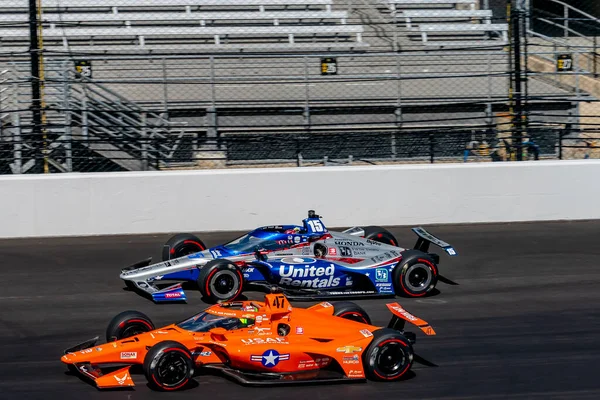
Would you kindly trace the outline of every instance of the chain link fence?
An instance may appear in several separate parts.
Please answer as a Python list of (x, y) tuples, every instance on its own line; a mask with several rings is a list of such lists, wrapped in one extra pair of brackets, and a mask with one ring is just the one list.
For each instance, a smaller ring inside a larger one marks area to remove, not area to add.
[(597, 30), (600, 12), (592, 2), (459, 0), (4, 0), (0, 5), (0, 173), (83, 172), (135, 170), (433, 162), (471, 162), (598, 157), (599, 135)]

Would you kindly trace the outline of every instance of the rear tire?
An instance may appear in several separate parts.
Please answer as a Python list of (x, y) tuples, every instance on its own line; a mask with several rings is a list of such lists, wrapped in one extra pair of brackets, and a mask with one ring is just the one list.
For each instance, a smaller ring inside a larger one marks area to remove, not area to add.
[(150, 386), (154, 389), (165, 391), (173, 391), (184, 388), (191, 381), (194, 371), (194, 363), (191, 355), (188, 349), (180, 343), (173, 341), (162, 341), (150, 348), (144, 359), (143, 370)]
[(363, 228), (365, 233), (365, 238), (368, 239), (390, 245), (397, 246), (399, 245), (396, 239), (393, 234), (384, 228), (377, 226), (368, 226)]
[(233, 300), (241, 294), (243, 287), (243, 277), (239, 268), (229, 260), (225, 259), (216, 259), (208, 262), (205, 266), (201, 268), (197, 281), (199, 289), (205, 300), (210, 303), (214, 304)]
[(434, 289), (437, 283), (438, 277), (438, 269), (433, 259), (427, 254), (417, 250), (409, 250), (402, 253), (402, 260), (394, 267), (393, 276), (393, 281), (396, 294), (405, 297), (421, 297), (426, 295)]
[(108, 325), (106, 332), (106, 338), (107, 342), (116, 341), (142, 333), (156, 329), (154, 325), (149, 317), (142, 313), (137, 311), (125, 311), (115, 316)]
[(202, 251), (206, 249), (205, 245), (197, 236), (187, 233), (180, 233), (170, 238), (166, 243), (162, 251), (162, 260), (166, 261)]
[(413, 362), (414, 354), (412, 346), (407, 338), (398, 331), (391, 329), (385, 328), (373, 332), (373, 339), (363, 354), (363, 362), (365, 374), (370, 380), (385, 381), (392, 381), (400, 379), (411, 367)]
[(333, 302), (334, 310), (333, 315), (338, 317), (355, 321), (371, 325), (371, 320), (368, 314), (363, 308), (352, 302)]

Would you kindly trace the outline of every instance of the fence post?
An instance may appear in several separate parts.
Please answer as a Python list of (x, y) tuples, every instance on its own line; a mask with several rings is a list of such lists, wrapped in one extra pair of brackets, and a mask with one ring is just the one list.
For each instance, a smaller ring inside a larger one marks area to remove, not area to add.
[(64, 95), (63, 100), (63, 104), (65, 115), (65, 145), (66, 166), (68, 172), (73, 172), (72, 157), (72, 114), (70, 104), (70, 92), (69, 77), (66, 62), (63, 66), (63, 89)]
[(311, 122), (310, 107), (310, 98), (309, 79), (308, 58), (303, 56), (304, 66), (304, 70), (305, 92), (305, 106), (304, 110), (303, 115), (305, 122), (306, 129), (310, 129)]
[(21, 129), (20, 116), (18, 111), (14, 114), (14, 118), (13, 122), (14, 126), (13, 135), (13, 151), (14, 165), (11, 169), (14, 174), (23, 174), (22, 161), (22, 142)]
[[(141, 137), (142, 141), (141, 146), (142, 154), (142, 170), (147, 172), (148, 168), (148, 154), (147, 131), (147, 113), (142, 111), (141, 116), (142, 122)], [(158, 146), (157, 149), (157, 153), (156, 155), (157, 161), (160, 157), (160, 151)]]
[(88, 118), (87, 115), (87, 96), (84, 94), (81, 99), (82, 111), (81, 116), (82, 134), (83, 138), (87, 141), (89, 138)]
[(559, 152), (558, 156), (559, 160), (562, 160), (563, 150), (562, 144), (564, 131), (562, 130), (560, 130), (559, 133)]
[(43, 147), (42, 130), (41, 90), (40, 85), (41, 80), (40, 65), (40, 46), (38, 34), (38, 15), (37, 0), (29, 0), (29, 18), (30, 46), (29, 50), (30, 56), (32, 100), (31, 102), (32, 120), (32, 128), (33, 138), (32, 142), (34, 150), (34, 157), (35, 163), (33, 169), (36, 172), (41, 172), (39, 163), (43, 160), (45, 156)]
[(163, 85), (163, 102), (166, 115), (168, 119), (168, 111), (169, 113), (168, 106), (168, 75), (166, 65), (166, 59), (162, 57), (162, 63)]
[(593, 64), (593, 72), (594, 78), (598, 78), (597, 63), (597, 37), (595, 34), (593, 37), (593, 56), (592, 60)]
[(434, 153), (435, 151), (434, 134), (429, 133), (429, 147), (430, 159), (430, 163), (434, 163)]
[(522, 161), (522, 145), (523, 123), (522, 89), (521, 51), (521, 8), (515, 8), (511, 11), (512, 17), (513, 37), (514, 63), (513, 67), (514, 85), (514, 90), (515, 110), (513, 123), (514, 129), (514, 134), (513, 145), (516, 141), (516, 161)]

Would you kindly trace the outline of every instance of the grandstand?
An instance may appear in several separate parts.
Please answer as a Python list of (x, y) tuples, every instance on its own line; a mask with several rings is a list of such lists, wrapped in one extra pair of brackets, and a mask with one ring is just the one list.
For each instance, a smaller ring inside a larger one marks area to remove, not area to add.
[[(181, 51), (187, 48), (216, 50), (221, 49), (266, 49), (298, 47), (319, 48), (352, 48), (366, 46), (362, 41), (363, 28), (359, 25), (347, 24), (347, 13), (332, 10), (332, 0), (109, 0), (105, 1), (87, 0), (42, 0), (42, 20), (44, 47), (49, 50), (114, 52), (119, 51), (172, 50)], [(2, 41), (2, 48), (16, 51), (27, 48), (29, 39), (27, 0), (16, 0), (0, 4), (0, 37)]]
[[(271, 158), (281, 162), (300, 152), (315, 160), (328, 154), (336, 158), (357, 157), (374, 160), (428, 158), (433, 145), (430, 133), (400, 137), (399, 131), (459, 130), (455, 133), (436, 134), (438, 153), (447, 158), (457, 157), (474, 132), (488, 131), (499, 123), (498, 115), (507, 111), (510, 64), (506, 46), (509, 38), (506, 17), (491, 9), (483, 9), (480, 0), (42, 0), (42, 14), (47, 132), (53, 139), (53, 168), (59, 171), (82, 170), (83, 166), (73, 166), (77, 153), (105, 169), (139, 170), (198, 165), (198, 159), (220, 159), (236, 165)], [(29, 43), (27, 0), (12, 0), (0, 3), (0, 53), (12, 54), (0, 63), (3, 78), (13, 84), (3, 88), (2, 119), (12, 121), (2, 135), (9, 140), (14, 159), (12, 172), (27, 172), (29, 151), (20, 139), (31, 133), (31, 113), (8, 113), (6, 109), (25, 110), (31, 102), (27, 50)], [(590, 97), (536, 77), (527, 83), (532, 111), (553, 104), (555, 116), (542, 117), (543, 121), (563, 120), (574, 102)], [(73, 73), (74, 59), (88, 61), (94, 71), (91, 80)], [(320, 63), (323, 56), (337, 59), (337, 75), (323, 75)], [(294, 143), (278, 156), (273, 155), (281, 143)], [(353, 136), (343, 147), (341, 138)], [(256, 151), (256, 140), (264, 144)]]

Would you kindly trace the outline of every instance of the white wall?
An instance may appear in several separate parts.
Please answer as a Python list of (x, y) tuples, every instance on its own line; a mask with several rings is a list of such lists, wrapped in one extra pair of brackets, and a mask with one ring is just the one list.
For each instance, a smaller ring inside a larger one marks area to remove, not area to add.
[(394, 166), (290, 168), (117, 173), (0, 176), (0, 237), (63, 236), (196, 231), (243, 230), (263, 225), (301, 222), (308, 209), (316, 209), (328, 226), (371, 225), (409, 225), (441, 223), (495, 222), (600, 218), (600, 160), (580, 160), (575, 161), (545, 161), (514, 163), (427, 164)]

